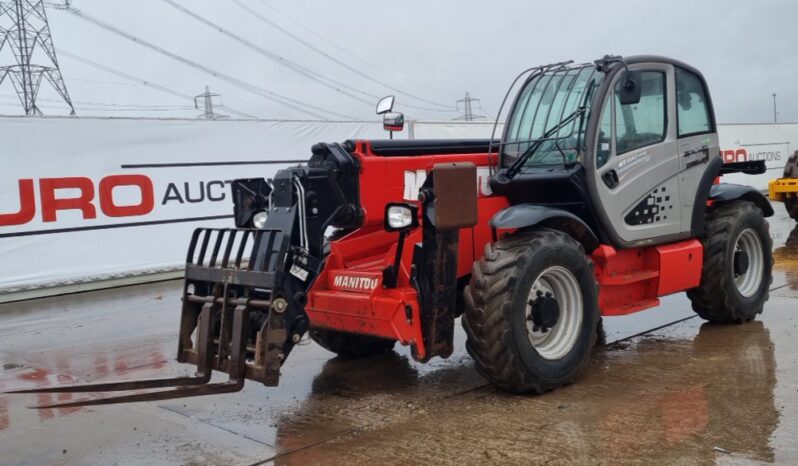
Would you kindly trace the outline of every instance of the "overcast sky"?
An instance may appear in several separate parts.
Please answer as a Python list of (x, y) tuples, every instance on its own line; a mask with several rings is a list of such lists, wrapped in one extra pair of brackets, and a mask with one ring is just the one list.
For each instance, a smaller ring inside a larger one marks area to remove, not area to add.
[[(605, 54), (659, 54), (678, 58), (701, 69), (709, 82), (719, 122), (769, 122), (773, 120), (773, 93), (777, 94), (779, 121), (798, 121), (798, 36), (795, 32), (798, 4), (793, 0), (756, 2), (702, 1), (466, 1), (407, 0), (391, 2), (366, 0), (332, 2), (288, 0), (72, 0), (73, 7), (177, 54), (250, 85), (318, 107), (309, 111), (340, 120), (335, 114), (373, 120), (373, 96), (396, 93), (400, 110), (417, 119), (452, 119), (459, 114), (450, 108), (467, 91), (483, 103), (481, 113), (493, 118), (509, 83), (524, 67), (568, 59), (588, 62)], [(277, 103), (258, 94), (154, 52), (66, 12), (47, 9), (56, 48), (193, 97), (207, 85), (233, 110), (263, 118), (309, 118), (308, 114)], [(80, 115), (196, 116), (189, 100), (148, 88), (62, 55), (59, 62), (70, 94)], [(167, 4), (174, 1), (266, 51), (257, 52)], [(0, 85), (0, 114), (18, 113), (9, 81)], [(53, 99), (56, 95), (44, 84), (39, 103), (47, 114), (64, 114)], [(260, 19), (258, 15), (275, 23), (320, 51), (315, 51)], [(314, 73), (309, 77), (291, 69), (294, 65)], [(6, 49), (0, 56), (0, 66), (9, 60)]]

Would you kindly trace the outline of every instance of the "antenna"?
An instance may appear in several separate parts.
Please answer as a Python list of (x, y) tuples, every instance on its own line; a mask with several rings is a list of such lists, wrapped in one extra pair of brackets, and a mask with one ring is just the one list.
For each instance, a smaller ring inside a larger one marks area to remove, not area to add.
[[(43, 115), (35, 102), (43, 79), (50, 83), (70, 109), (70, 115), (74, 117), (75, 111), (59, 67), (46, 14), (43, 0), (0, 0), (0, 53), (5, 47), (9, 48), (14, 57), (14, 64), (0, 64), (0, 86), (7, 78), (11, 81), (26, 115)], [(34, 55), (38, 56), (35, 64), (33, 59)], [(42, 50), (44, 56), (36, 51)]]

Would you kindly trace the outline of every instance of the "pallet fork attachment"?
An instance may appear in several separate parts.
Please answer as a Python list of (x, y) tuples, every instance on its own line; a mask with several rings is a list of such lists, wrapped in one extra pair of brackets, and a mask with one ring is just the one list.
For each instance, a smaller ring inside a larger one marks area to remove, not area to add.
[[(235, 392), (242, 389), (246, 378), (258, 380), (269, 386), (277, 385), (281, 360), (280, 354), (286, 339), (285, 324), (282, 320), (286, 302), (279, 297), (273, 306), (271, 301), (237, 296), (230, 288), (255, 285), (271, 281), (268, 272), (251, 270), (256, 261), (251, 261), (242, 268), (241, 253), (231, 261), (232, 245), (241, 240), (239, 250), (244, 250), (248, 236), (255, 237), (253, 249), (265, 241), (273, 248), (275, 232), (259, 231), (253, 234), (248, 230), (221, 230), (199, 229), (194, 233), (189, 251), (177, 361), (197, 364), (196, 375), (178, 377), (16, 390), (5, 393), (82, 393), (128, 391), (173, 387), (172, 389), (36, 406), (37, 409), (87, 406), (172, 399)], [(248, 347), (252, 310), (267, 311), (268, 316), (256, 335), (254, 346)], [(226, 382), (209, 384), (213, 370), (227, 372), (230, 378)], [(203, 264), (208, 245), (215, 235), (216, 239), (209, 262)], [(193, 293), (206, 284), (213, 294), (204, 297)], [(201, 245), (199, 260), (193, 260), (197, 244)], [(221, 258), (220, 264), (225, 267), (217, 267), (217, 258)], [(222, 252), (222, 246), (226, 241), (227, 246)]]
[[(323, 235), (315, 231), (313, 237), (319, 237), (317, 244), (307, 240), (303, 208), (301, 178), (309, 176), (303, 168), (280, 171), (275, 179), (275, 192), (265, 225), (261, 228), (214, 229), (202, 228), (195, 230), (188, 250), (177, 356), (178, 362), (197, 365), (196, 373), (192, 376), (52, 387), (11, 391), (6, 393), (84, 393), (146, 390), (171, 387), (170, 389), (36, 406), (37, 408), (75, 407), (162, 400), (235, 392), (242, 389), (245, 379), (257, 380), (267, 386), (278, 386), (281, 365), (309, 326), (305, 310), (306, 294), (321, 270), (320, 245)], [(209, 383), (213, 371), (226, 372), (229, 378), (224, 383)], [(317, 228), (321, 232), (327, 226), (323, 224)]]

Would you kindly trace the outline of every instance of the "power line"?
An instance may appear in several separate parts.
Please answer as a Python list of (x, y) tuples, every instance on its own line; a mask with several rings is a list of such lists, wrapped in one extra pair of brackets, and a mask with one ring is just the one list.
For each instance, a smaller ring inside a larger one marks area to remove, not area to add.
[[(194, 97), (167, 87), (129, 74), (124, 72), (76, 55), (61, 49), (57, 49), (59, 54), (66, 57), (89, 66), (145, 86), (173, 96), (188, 100), (193, 101)], [(227, 112), (246, 118), (256, 119), (257, 117), (234, 109), (229, 107), (224, 107)]]
[[(182, 13), (194, 19), (267, 58), (335, 91), (365, 104), (370, 107), (373, 107), (375, 102), (380, 96), (368, 93), (332, 79), (321, 76), (311, 70), (289, 60), (279, 55), (273, 53), (243, 38), (202, 16), (183, 6), (172, 0), (163, 0), (164, 2), (173, 7)], [(366, 100), (342, 89), (343, 88), (362, 94), (372, 98), (374, 100)]]
[[(74, 108), (81, 110), (109, 112), (130, 112), (131, 108), (115, 108), (99, 107), (75, 105)], [(164, 112), (168, 111), (173, 112), (176, 108), (160, 108), (155, 107), (151, 108), (138, 108), (134, 110), (145, 111)], [(57, 109), (62, 107), (48, 104), (38, 105), (43, 108)], [(17, 104), (4, 102), (0, 102), (0, 106), (12, 106), (17, 107)], [(190, 106), (185, 106), (184, 110), (194, 110), (194, 108)]]
[[(231, 39), (249, 48), (259, 54), (311, 80), (364, 104), (369, 108), (373, 108), (376, 101), (384, 96), (367, 92), (337, 80), (319, 74), (312, 70), (264, 48), (238, 35), (182, 5), (173, 0), (162, 0), (166, 3), (186, 15), (209, 27)], [(444, 110), (403, 103), (402, 105), (407, 107), (436, 112), (449, 112), (453, 110)], [(327, 57), (360, 74), (357, 70), (332, 58)], [(366, 100), (352, 93), (352, 92), (360, 94), (370, 98), (370, 100)], [(246, 5), (238, 4), (246, 10), (251, 11)], [(258, 13), (252, 11), (253, 15)]]
[[(412, 108), (430, 111), (452, 111), (453, 109), (449, 106), (425, 99), (406, 92), (369, 75), (358, 69), (353, 67), (345, 62), (334, 57), (271, 20), (258, 12), (239, 0), (230, 0), (241, 8), (257, 18), (312, 50), (318, 54), (365, 79), (416, 100), (440, 107), (447, 110), (428, 108), (406, 103), (402, 104), (407, 107)], [(362, 91), (357, 91), (377, 99), (381, 97), (366, 93)], [(169, 3), (173, 3), (173, 0), (163, 0)]]
[(171, 52), (122, 30), (109, 23), (93, 17), (71, 6), (65, 6), (60, 9), (104, 29), (186, 65), (199, 70), (249, 92), (260, 96), (305, 114), (324, 120), (329, 119), (308, 109), (312, 109), (325, 114), (332, 115), (349, 120), (357, 120), (356, 118), (338, 113), (285, 96), (275, 93), (193, 61), (175, 53)]
[(353, 118), (342, 115), (289, 98), (238, 79), (205, 66), (143, 40), (108, 23), (93, 17), (73, 7), (67, 6), (63, 10), (100, 27), (161, 54), (223, 80), (250, 92), (271, 100), (285, 106), (320, 119), (326, 119), (321, 115), (306, 109), (305, 107), (313, 108), (322, 112), (349, 119)]
[(481, 110), (482, 110), (487, 113), (486, 114), (487, 119), (492, 120), (495, 118), (490, 115), (493, 115), (493, 112), (486, 106), (480, 102), (481, 106)]
[(193, 97), (180, 92), (144, 79), (129, 74), (96, 62), (90, 60), (77, 55), (59, 48), (57, 49), (59, 54), (66, 57), (92, 67), (137, 83), (175, 96), (191, 100), (193, 100)]
[(71, 75), (64, 79), (71, 81), (77, 81), (104, 84), (119, 86), (126, 86), (133, 87), (138, 85), (135, 83), (127, 83), (112, 81), (100, 80), (84, 78), (72, 76)]
[[(340, 46), (313, 30), (303, 24), (264, 0), (260, 0), (263, 5), (275, 12), (296, 25), (334, 48), (355, 59), (381, 72), (392, 75), (397, 74), (369, 61), (351, 52), (345, 48)], [(415, 82), (399, 76), (396, 77), (410, 84), (438, 92), (456, 94), (456, 92), (446, 89), (440, 89), (428, 85)], [(266, 21), (270, 24), (272, 22)]]
[[(110, 107), (126, 109), (181, 109), (190, 110), (195, 108), (193, 106), (183, 105), (154, 105), (132, 104), (123, 104), (104, 102), (78, 101), (73, 100), (72, 103), (77, 105), (99, 107)], [(40, 98), (36, 100), (48, 102), (62, 102), (58, 99), (46, 98)], [(16, 97), (4, 94), (0, 94), (0, 98), (9, 99), (14, 99)]]
[[(109, 112), (130, 112), (131, 110), (151, 112), (173, 112), (178, 109), (172, 108), (137, 108), (133, 109), (129, 108), (116, 108), (94, 107), (76, 107), (84, 110), (96, 111)], [(188, 106), (179, 109), (187, 111), (195, 110), (194, 107)]]

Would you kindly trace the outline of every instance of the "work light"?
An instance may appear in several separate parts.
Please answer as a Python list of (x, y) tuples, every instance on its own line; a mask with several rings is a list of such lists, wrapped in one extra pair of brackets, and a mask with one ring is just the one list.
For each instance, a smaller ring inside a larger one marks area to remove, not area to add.
[(257, 229), (264, 229), (268, 215), (268, 211), (262, 210), (254, 214), (253, 219), (253, 226)]
[(417, 217), (417, 206), (410, 204), (397, 203), (395, 204), (387, 204), (386, 208), (385, 223), (385, 227), (387, 231), (396, 231), (403, 230), (410, 227), (417, 226), (418, 222)]

